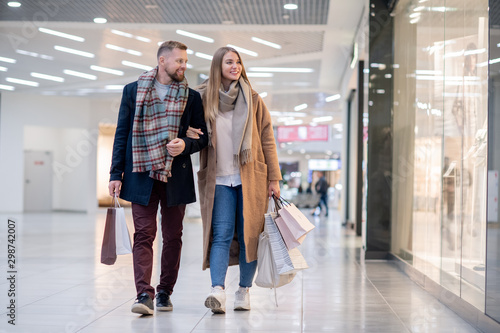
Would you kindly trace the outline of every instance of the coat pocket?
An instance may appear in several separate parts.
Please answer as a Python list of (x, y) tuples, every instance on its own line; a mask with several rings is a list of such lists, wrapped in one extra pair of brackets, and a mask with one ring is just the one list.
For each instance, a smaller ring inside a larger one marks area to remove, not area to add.
[(254, 165), (254, 170), (259, 173), (264, 174), (266, 177), (267, 179), (267, 165), (265, 163), (255, 160)]

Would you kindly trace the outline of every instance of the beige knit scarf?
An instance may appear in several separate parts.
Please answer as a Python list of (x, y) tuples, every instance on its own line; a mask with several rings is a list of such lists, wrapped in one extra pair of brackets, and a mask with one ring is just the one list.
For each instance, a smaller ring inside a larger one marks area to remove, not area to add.
[[(219, 89), (219, 112), (226, 112), (234, 109), (232, 124), (233, 128), (233, 160), (236, 166), (238, 163), (242, 165), (252, 161), (252, 154), (251, 150), (253, 121), (252, 92), (251, 88), (247, 82), (241, 77), (238, 81), (233, 81), (228, 92), (225, 92), (223, 86)], [(200, 93), (203, 99), (206, 92), (207, 80), (195, 89)], [(212, 135), (212, 130), (210, 122), (207, 122), (207, 128), (209, 136), (209, 145), (213, 146)]]
[(252, 154), (251, 150), (252, 138), (252, 123), (253, 119), (252, 115), (251, 88), (241, 77), (238, 81), (233, 81), (230, 86), (230, 87), (227, 93), (221, 83), (221, 87), (219, 90), (219, 112), (226, 112), (233, 111), (232, 124), (233, 148), (233, 165), (243, 165), (252, 161)]

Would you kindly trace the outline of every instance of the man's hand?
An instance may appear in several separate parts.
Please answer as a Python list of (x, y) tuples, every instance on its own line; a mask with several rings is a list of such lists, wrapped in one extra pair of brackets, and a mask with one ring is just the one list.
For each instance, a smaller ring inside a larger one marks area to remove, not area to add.
[(279, 181), (277, 180), (273, 180), (269, 182), (269, 197), (272, 197), (273, 192), (275, 196), (279, 198), (280, 196), (280, 190)]
[(167, 145), (167, 150), (169, 154), (173, 157), (174, 157), (180, 154), (184, 151), (185, 147), (185, 141), (179, 138), (175, 138), (174, 140), (170, 141)]
[(193, 128), (189, 126), (187, 132), (186, 131), (186, 136), (189, 138), (195, 139), (199, 139), (201, 134), (202, 136), (203, 134), (203, 132), (199, 129)]
[(119, 180), (113, 180), (115, 181), (110, 181), (108, 187), (110, 196), (114, 197), (116, 192), (116, 194), (117, 198), (119, 195), (122, 182)]

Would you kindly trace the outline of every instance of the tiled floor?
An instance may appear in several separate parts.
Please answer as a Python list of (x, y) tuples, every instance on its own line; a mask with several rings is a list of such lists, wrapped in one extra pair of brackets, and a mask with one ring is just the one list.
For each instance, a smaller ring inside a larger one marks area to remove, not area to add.
[[(196, 219), (185, 220), (184, 243), (179, 279), (172, 297), (174, 312), (158, 312), (151, 316), (141, 317), (129, 311), (135, 297), (131, 255), (120, 256), (114, 266), (102, 265), (99, 260), (105, 210), (99, 210), (97, 214), (72, 214), (68, 213), (1, 215), (0, 231), (2, 252), (1, 267), (4, 275), (1, 279), (0, 332), (53, 333), (81, 332), (86, 333), (169, 332), (348, 332), (477, 332), (472, 327), (410, 280), (390, 262), (382, 261), (357, 262), (356, 253), (360, 246), (360, 239), (340, 226), (338, 215), (332, 212), (329, 218), (310, 218), (317, 226), (300, 248), (311, 268), (298, 274), (292, 283), (277, 289), (278, 307), (274, 304), (274, 291), (254, 286), (251, 291), (252, 310), (248, 312), (235, 312), (231, 310), (238, 279), (237, 267), (229, 268), (227, 279), (228, 310), (225, 315), (214, 315), (204, 307), (204, 300), (210, 286), (209, 271), (201, 271), (201, 222)], [(6, 246), (7, 236), (7, 218), (16, 221), (16, 297), (7, 297), (9, 288)], [(15, 327), (9, 324), (6, 309), (11, 299), (16, 301)], [(130, 210), (126, 210), (128, 222), (132, 231)], [(155, 284), (159, 272), (154, 270)]]

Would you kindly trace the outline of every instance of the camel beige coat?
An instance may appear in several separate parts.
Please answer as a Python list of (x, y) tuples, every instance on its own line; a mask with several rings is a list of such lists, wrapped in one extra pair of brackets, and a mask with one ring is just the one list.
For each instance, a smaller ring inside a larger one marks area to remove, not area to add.
[[(242, 184), (243, 201), (244, 235), (247, 263), (257, 259), (257, 248), (259, 236), (263, 229), (264, 221), (264, 215), (267, 211), (268, 199), (268, 180), (282, 180), (270, 114), (260, 96), (252, 89), (253, 128), (252, 133), (252, 161), (240, 167), (240, 173)], [(211, 226), (216, 182), (216, 124), (211, 123), (212, 133), (211, 137), (212, 143), (200, 152), (200, 170), (198, 174), (198, 179), (201, 213), (203, 224), (203, 270), (209, 267), (212, 236), (212, 230)], [(229, 265), (238, 265), (239, 248), (238, 239), (236, 232), (230, 249)]]

